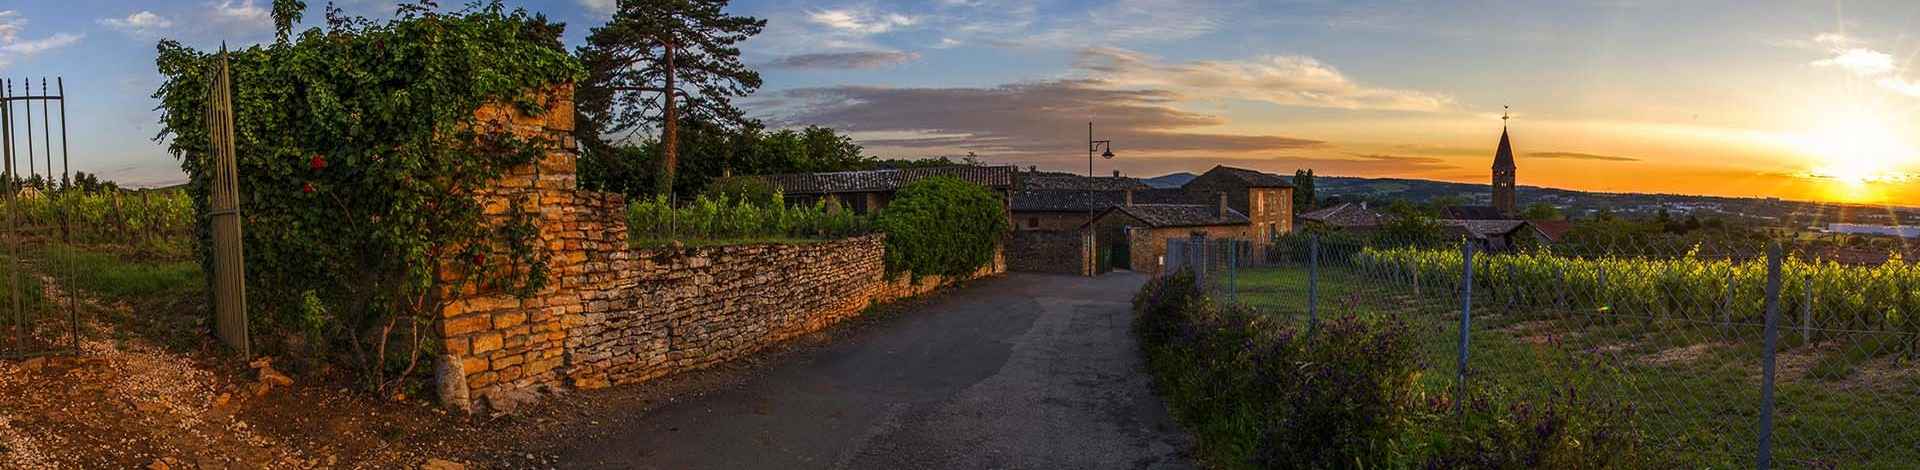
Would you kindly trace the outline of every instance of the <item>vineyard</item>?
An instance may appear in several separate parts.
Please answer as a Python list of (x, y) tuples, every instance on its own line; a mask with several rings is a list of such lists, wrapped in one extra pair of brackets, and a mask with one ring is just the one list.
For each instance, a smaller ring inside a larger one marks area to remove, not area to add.
[(175, 259), (188, 258), (194, 223), (192, 202), (183, 191), (149, 191), (135, 193), (62, 191), (40, 196), (16, 199), (20, 221), (28, 233), (52, 240), (66, 240), (77, 245), (111, 245), (134, 251), (145, 256)]
[[(1472, 258), (1471, 299), (1463, 299), (1466, 257), (1459, 245), (1410, 247), (1373, 240), (1327, 242), (1321, 239), (1288, 261), (1265, 267), (1211, 266), (1204, 269), (1227, 301), (1252, 307), (1277, 318), (1309, 324), (1350, 316), (1399, 318), (1422, 332), (1424, 374), (1420, 376), (1428, 397), (1453, 397), (1464, 385), (1466, 403), (1576, 395), (1626, 405), (1654, 463), (1671, 468), (1750, 466), (1764, 453), (1783, 466), (1823, 468), (1903, 468), (1920, 458), (1920, 423), (1911, 412), (1920, 407), (1920, 367), (1915, 366), (1920, 265), (1897, 258), (1878, 265), (1848, 265), (1787, 254), (1781, 262), (1776, 347), (1766, 348), (1769, 267), (1763, 252), (1707, 255), (1690, 246), (1641, 245), (1631, 249), (1574, 256), (1544, 248), (1492, 254), (1476, 251)], [(1770, 416), (1772, 443), (1762, 452), (1759, 416)], [(1470, 323), (1462, 320), (1462, 309), (1471, 309)]]
[[(1764, 258), (1741, 261), (1701, 258), (1696, 249), (1672, 258), (1559, 256), (1548, 250), (1507, 254), (1475, 253), (1475, 286), (1502, 304), (1528, 307), (1529, 312), (1582, 309), (1615, 321), (1653, 323), (1667, 321), (1759, 325), (1763, 320), (1768, 271)], [(1920, 265), (1898, 259), (1876, 266), (1858, 266), (1788, 257), (1782, 264), (1782, 324), (1816, 330), (1920, 332)], [(1449, 289), (1458, 288), (1463, 256), (1460, 250), (1405, 248), (1366, 249), (1352, 257), (1353, 267), (1369, 272), (1409, 281), (1416, 276), (1447, 283)]]

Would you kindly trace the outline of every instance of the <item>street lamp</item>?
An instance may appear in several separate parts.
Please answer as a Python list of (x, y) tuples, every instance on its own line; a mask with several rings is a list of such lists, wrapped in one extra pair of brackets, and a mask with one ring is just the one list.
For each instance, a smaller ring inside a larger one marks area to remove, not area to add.
[(1096, 152), (1105, 151), (1099, 155), (1105, 159), (1111, 159), (1115, 156), (1111, 149), (1111, 140), (1094, 140), (1093, 129), (1093, 123), (1089, 121), (1089, 136), (1088, 147), (1089, 157), (1088, 176), (1093, 178), (1093, 158)]

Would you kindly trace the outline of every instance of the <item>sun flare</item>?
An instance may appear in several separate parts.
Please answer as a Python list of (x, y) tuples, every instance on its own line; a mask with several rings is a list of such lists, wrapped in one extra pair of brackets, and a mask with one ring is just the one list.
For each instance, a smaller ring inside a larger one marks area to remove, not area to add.
[(1836, 119), (1826, 120), (1824, 124), (1793, 138), (1797, 150), (1810, 159), (1809, 175), (1857, 185), (1866, 183), (1903, 181), (1908, 179), (1907, 168), (1912, 164), (1916, 154), (1914, 147), (1890, 124), (1892, 120), (1870, 115), (1850, 115)]

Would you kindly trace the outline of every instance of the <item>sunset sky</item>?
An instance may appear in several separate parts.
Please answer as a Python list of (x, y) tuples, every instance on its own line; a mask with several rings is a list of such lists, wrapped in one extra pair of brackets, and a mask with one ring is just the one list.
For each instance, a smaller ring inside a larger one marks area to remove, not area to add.
[[(823, 125), (848, 130), (875, 155), (894, 159), (974, 153), (991, 162), (1083, 172), (1087, 121), (1094, 121), (1098, 139), (1113, 139), (1117, 160), (1095, 162), (1097, 172), (1148, 176), (1228, 164), (1282, 172), (1311, 167), (1321, 174), (1485, 181), (1507, 104), (1522, 184), (1592, 190), (1783, 197), (1920, 204), (1920, 91), (1920, 2), (1586, 0), (1565, 2), (1395, 1), (1058, 1), (940, 0), (905, 2), (775, 1), (737, 1), (732, 11), (769, 20), (768, 30), (746, 46), (746, 61), (762, 72), (767, 86), (743, 105), (773, 125)], [(256, 43), (270, 38), (269, 0), (102, 1), (0, 0), (0, 76), (66, 76), (76, 167), (135, 184), (159, 184), (184, 180), (155, 136), (153, 42), (166, 36), (199, 46)], [(572, 45), (607, 18), (611, 0), (508, 1), (568, 23)], [(375, 17), (390, 14), (392, 1), (345, 0), (347, 10)], [(325, 1), (310, 0), (312, 24)]]

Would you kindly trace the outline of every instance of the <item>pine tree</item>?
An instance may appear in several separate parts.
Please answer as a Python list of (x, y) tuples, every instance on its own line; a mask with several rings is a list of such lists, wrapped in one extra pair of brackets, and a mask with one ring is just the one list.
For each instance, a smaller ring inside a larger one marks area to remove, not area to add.
[(589, 142), (589, 151), (608, 147), (597, 144), (605, 134), (627, 132), (657, 124), (663, 149), (655, 192), (666, 194), (673, 190), (675, 171), (679, 163), (679, 128), (682, 117), (727, 127), (747, 123), (743, 113), (732, 105), (731, 99), (752, 94), (761, 84), (760, 75), (740, 62), (739, 43), (761, 32), (767, 22), (758, 18), (729, 15), (723, 11), (728, 0), (620, 0), (611, 22), (593, 30), (578, 53), (588, 70), (588, 78), (575, 93), (581, 116), (578, 135)]

